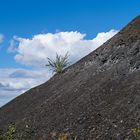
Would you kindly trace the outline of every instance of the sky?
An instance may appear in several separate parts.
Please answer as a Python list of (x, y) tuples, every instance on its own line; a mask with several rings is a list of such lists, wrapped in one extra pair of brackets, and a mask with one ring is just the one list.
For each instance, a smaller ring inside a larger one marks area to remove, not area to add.
[(117, 33), (129, 22), (134, 18), (139, 15), (140, 11), (140, 0), (11, 0), (0, 0), (0, 106), (2, 106), (17, 96), (23, 93), (29, 89), (42, 83), (46, 81), (53, 75), (51, 71), (44, 66), (47, 62), (47, 57), (54, 59), (56, 54), (57, 53), (63, 55), (67, 52), (69, 52), (69, 60), (71, 64), (75, 63), (77, 61), (88, 54), (93, 51)]

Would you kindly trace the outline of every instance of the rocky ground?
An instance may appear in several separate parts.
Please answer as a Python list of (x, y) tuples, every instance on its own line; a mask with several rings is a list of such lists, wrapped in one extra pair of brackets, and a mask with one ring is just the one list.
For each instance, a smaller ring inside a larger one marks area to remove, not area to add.
[(77, 138), (77, 140), (134, 140), (131, 130), (133, 128), (138, 128), (140, 125), (140, 16), (138, 16), (121, 31), (111, 39), (105, 43), (103, 45), (93, 52), (65, 70), (62, 74), (57, 74), (44, 84), (34, 88), (22, 95), (18, 97), (0, 109), (0, 128), (4, 128), (11, 122), (15, 123), (19, 131), (27, 125), (32, 128), (34, 133), (32, 139), (37, 140), (41, 139), (46, 140), (51, 139), (52, 135), (56, 133), (60, 134), (64, 133), (70, 135), (71, 139)]

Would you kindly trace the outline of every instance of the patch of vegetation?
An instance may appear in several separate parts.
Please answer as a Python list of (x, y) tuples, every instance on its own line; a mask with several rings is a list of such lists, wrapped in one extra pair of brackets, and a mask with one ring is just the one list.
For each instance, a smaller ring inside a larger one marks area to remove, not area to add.
[(24, 130), (21, 131), (17, 137), (17, 140), (31, 140), (34, 134), (34, 132), (27, 124), (24, 129)]
[(19, 133), (17, 133), (17, 130), (14, 124), (10, 124), (6, 130), (4, 131), (0, 131), (0, 140), (31, 140), (31, 139), (33, 135), (33, 130), (32, 132), (28, 125), (27, 124), (24, 130), (23, 130)]
[(5, 132), (1, 131), (0, 134), (0, 140), (13, 140), (14, 139), (14, 135), (16, 131), (15, 125), (13, 124), (11, 124), (11, 126), (10, 124)]
[(69, 140), (69, 136), (68, 133), (64, 133), (58, 134), (56, 132), (52, 132), (51, 135), (52, 140)]
[[(35, 133), (34, 133), (28, 125), (25, 126), (25, 129), (20, 132), (18, 132), (14, 124), (10, 124), (5, 131), (0, 131), (0, 140), (31, 140)], [(71, 139), (69, 134), (67, 133), (57, 133), (54, 131), (52, 132), (51, 133), (51, 140), (69, 140)], [(136, 140), (140, 140), (140, 129), (136, 128), (132, 128), (134, 129), (131, 129), (132, 134)], [(75, 140), (77, 140), (77, 137), (74, 137), (76, 138), (72, 138)]]
[(140, 129), (134, 128), (132, 129), (131, 130), (131, 131), (136, 140), (140, 140)]
[[(34, 133), (28, 125), (26, 125), (24, 129), (20, 131), (17, 131), (16, 126), (15, 128), (15, 124), (10, 124), (5, 131), (0, 131), (0, 140), (31, 140), (33, 137), (35, 133)], [(66, 133), (57, 134), (56, 132), (52, 132), (51, 135), (52, 139), (55, 140), (69, 140), (69, 135)], [(41, 138), (40, 140), (42, 140)]]
[(62, 73), (65, 68), (69, 65), (68, 60), (68, 56), (69, 58), (68, 51), (64, 56), (60, 55), (59, 56), (56, 52), (56, 56), (55, 60), (50, 60), (52, 59), (48, 58), (48, 64), (46, 66), (50, 68), (50, 70), (51, 70), (55, 73)]
[(60, 134), (58, 140), (68, 140), (68, 134), (66, 133), (62, 134)]

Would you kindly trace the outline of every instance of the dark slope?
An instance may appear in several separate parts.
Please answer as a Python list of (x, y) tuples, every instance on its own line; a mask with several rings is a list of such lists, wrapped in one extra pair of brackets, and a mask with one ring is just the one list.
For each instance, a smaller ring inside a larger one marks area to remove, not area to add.
[(44, 84), (32, 89), (17, 98), (0, 109), (0, 126), (2, 127), (6, 126), (10, 122), (15, 122), (19, 129), (23, 127), (28, 123), (36, 133), (36, 136), (32, 139), (36, 140), (40, 137), (44, 137), (44, 140), (49, 138), (51, 132), (55, 131), (60, 133), (67, 132), (71, 134), (71, 136), (78, 136), (78, 140), (86, 139), (107, 140), (117, 140), (132, 139), (131, 134), (131, 128), (136, 128), (140, 123), (140, 15), (129, 24), (119, 33), (96, 50), (75, 64), (70, 67), (63, 73), (59, 75), (56, 75)]

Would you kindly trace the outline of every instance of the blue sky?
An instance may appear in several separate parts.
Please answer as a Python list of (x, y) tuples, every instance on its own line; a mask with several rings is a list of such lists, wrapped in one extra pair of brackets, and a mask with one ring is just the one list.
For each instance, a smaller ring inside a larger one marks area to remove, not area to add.
[[(50, 72), (44, 69), (39, 67), (41, 62), (45, 63), (44, 60), (45, 57), (54, 57), (56, 51), (59, 51), (60, 54), (70, 50), (71, 54), (71, 58), (70, 59), (73, 63), (89, 53), (94, 50), (111, 37), (115, 34), (130, 21), (135, 17), (139, 15), (140, 11), (140, 0), (11, 0), (0, 0), (0, 34), (4, 36), (0, 45), (0, 97), (1, 101), (0, 105), (2, 105), (20, 93), (47, 80), (51, 76)], [(45, 72), (48, 73), (45, 78), (37, 78), (38, 75), (43, 76)], [(79, 56), (77, 52), (79, 50), (78, 46), (81, 46), (81, 55)], [(24, 82), (18, 85), (13, 85), (15, 81), (19, 83)], [(34, 77), (32, 74), (32, 77), (30, 73), (34, 73)], [(27, 81), (29, 82), (29, 85), (26, 85)], [(46, 56), (42, 51), (46, 52)], [(58, 47), (62, 45), (61, 49)], [(10, 92), (13, 94), (9, 96)], [(23, 88), (22, 84), (25, 86)], [(14, 88), (12, 90), (12, 85)], [(14, 75), (14, 77), (10, 77)]]
[(0, 53), (0, 60), (5, 60), (5, 63), (0, 63), (0, 67), (15, 67), (18, 65), (13, 62), (13, 54), (6, 54), (6, 50), (8, 46), (9, 40), (15, 35), (23, 37), (30, 37), (35, 34), (49, 32), (55, 32), (56, 30), (65, 31), (78, 31), (82, 33), (86, 33), (88, 38), (94, 37), (98, 32), (107, 31), (113, 28), (119, 30), (132, 19), (139, 14), (140, 10), (140, 1), (138, 0), (80, 0), (11, 0), (0, 0), (1, 4), (0, 5), (0, 29), (1, 33), (5, 35), (5, 41), (2, 49)]

